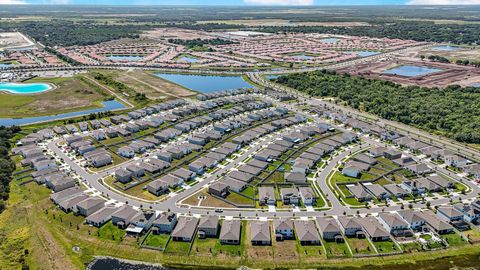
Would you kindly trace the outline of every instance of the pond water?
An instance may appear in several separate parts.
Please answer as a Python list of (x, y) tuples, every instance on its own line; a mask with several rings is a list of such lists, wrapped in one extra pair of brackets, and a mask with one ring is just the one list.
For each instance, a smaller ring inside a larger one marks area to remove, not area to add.
[(282, 75), (266, 75), (266, 77), (265, 75), (266, 79), (270, 80), (275, 79), (281, 76)]
[(199, 59), (192, 57), (187, 56), (183, 56), (179, 58), (178, 61), (182, 62), (195, 63), (199, 62)]
[(470, 86), (476, 87), (480, 87), (480, 82), (476, 83), (474, 83)]
[(252, 88), (253, 86), (247, 82), (240, 76), (221, 76), (199, 75), (175, 74), (159, 73), (155, 73), (155, 75), (161, 78), (172, 82), (185, 87), (192, 90), (203, 93), (208, 93), (226, 90), (244, 88)]
[(441, 45), (443, 46), (438, 46), (432, 47), (433, 50), (438, 51), (455, 51), (460, 49), (459, 47), (455, 46), (445, 45)]
[(329, 43), (334, 44), (332, 43), (336, 43), (340, 40), (337, 38), (325, 38), (320, 40), (325, 43)]
[(145, 56), (135, 55), (110, 55), (105, 57), (109, 59), (110, 60), (116, 62), (116, 61), (120, 62), (133, 61), (139, 61), (143, 59), (144, 57)]
[(0, 118), (0, 126), (24, 125), (31, 124), (39, 122), (43, 122), (57, 120), (74, 117), (100, 112), (116, 110), (126, 108), (123, 104), (115, 100), (105, 101), (101, 103), (105, 107), (95, 109), (85, 110), (73, 112), (54, 115), (23, 118)]
[(0, 69), (3, 68), (8, 68), (12, 66), (14, 66), (10, 63), (0, 63)]
[(354, 53), (359, 57), (366, 57), (380, 54), (380, 52), (372, 51), (350, 51), (347, 53)]
[(300, 60), (308, 60), (313, 59), (316, 57), (309, 55), (301, 54), (299, 55), (295, 55), (292, 57)]
[(89, 270), (165, 270), (170, 269), (160, 266), (155, 266), (146, 264), (138, 263), (131, 263), (124, 261), (119, 260), (112, 258), (100, 258), (102, 259), (97, 259), (93, 262), (86, 268)]
[(401, 65), (403, 66), (394, 67), (394, 68), (383, 71), (384, 74), (389, 74), (402, 76), (409, 77), (422, 76), (442, 71), (441, 69), (432, 68), (423, 66)]
[(52, 89), (52, 86), (48, 84), (44, 83), (0, 83), (0, 91), (6, 91), (15, 94), (30, 94), (39, 93)]

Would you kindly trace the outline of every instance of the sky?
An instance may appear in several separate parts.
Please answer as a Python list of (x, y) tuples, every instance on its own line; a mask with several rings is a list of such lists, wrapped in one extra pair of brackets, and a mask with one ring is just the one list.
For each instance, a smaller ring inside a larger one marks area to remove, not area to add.
[(348, 0), (350, 1), (340, 0), (0, 0), (0, 4), (80, 4), (129, 5), (225, 5), (248, 6), (262, 5), (289, 6), (330, 5), (480, 5), (480, 0)]

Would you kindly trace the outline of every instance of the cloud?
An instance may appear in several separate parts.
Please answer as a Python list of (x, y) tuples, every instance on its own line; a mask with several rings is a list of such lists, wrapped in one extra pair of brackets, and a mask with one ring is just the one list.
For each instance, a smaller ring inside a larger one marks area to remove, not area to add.
[(26, 2), (22, 0), (0, 0), (0, 5), (13, 5), (26, 4)]
[(480, 4), (480, 0), (410, 0), (406, 3), (409, 5), (478, 5)]
[(312, 5), (314, 4), (314, 0), (244, 0), (244, 3), (250, 5), (293, 5), (291, 6), (298, 5)]

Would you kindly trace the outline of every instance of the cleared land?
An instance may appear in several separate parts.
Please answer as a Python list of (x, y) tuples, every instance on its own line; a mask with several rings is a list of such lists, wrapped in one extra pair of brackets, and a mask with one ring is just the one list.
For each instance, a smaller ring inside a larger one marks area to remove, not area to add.
[(4, 92), (0, 93), (0, 117), (22, 117), (37, 116), (57, 114), (87, 109), (102, 108), (102, 101), (111, 96), (99, 89), (97, 89), (84, 81), (81, 75), (70, 78), (34, 78), (26, 82), (40, 82), (56, 84), (57, 88), (53, 90), (42, 93), (29, 95), (23, 94), (9, 94)]

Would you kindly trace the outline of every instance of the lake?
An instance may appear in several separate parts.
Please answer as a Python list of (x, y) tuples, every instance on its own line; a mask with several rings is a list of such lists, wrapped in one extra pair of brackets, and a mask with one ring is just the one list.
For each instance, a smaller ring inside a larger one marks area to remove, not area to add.
[(295, 55), (292, 57), (300, 60), (310, 60), (316, 58), (314, 57), (309, 55), (301, 54), (299, 55)]
[(240, 76), (221, 76), (199, 75), (177, 74), (159, 73), (155, 73), (155, 75), (161, 78), (172, 82), (192, 90), (203, 93), (208, 93), (234, 89), (245, 88), (252, 88), (253, 86), (247, 82)]
[(110, 55), (105, 57), (109, 59), (110, 60), (116, 62), (133, 62), (142, 60), (144, 57), (145, 56), (137, 55)]
[(282, 75), (266, 75), (265, 78), (269, 80), (276, 79)]
[(476, 83), (474, 83), (470, 86), (476, 87), (480, 87), (480, 82)]
[(181, 62), (195, 63), (199, 62), (199, 59), (192, 57), (187, 56), (183, 56), (179, 58), (178, 61)]
[(325, 43), (329, 43), (331, 44), (336, 43), (340, 40), (337, 38), (324, 38), (319, 41), (321, 41)]
[(423, 66), (401, 65), (403, 66), (394, 67), (394, 68), (383, 71), (382, 73), (387, 74), (403, 76), (407, 77), (411, 77), (422, 76), (442, 71), (441, 69), (432, 68)]
[(45, 83), (0, 83), (0, 91), (6, 91), (10, 93), (17, 94), (32, 94), (39, 93), (52, 89), (52, 85)]
[(4, 68), (8, 68), (12, 66), (14, 66), (10, 63), (0, 63), (0, 69)]
[(433, 50), (438, 51), (455, 51), (460, 49), (459, 47), (455, 46), (445, 45), (441, 45), (443, 46), (438, 46), (432, 47)]
[(0, 118), (0, 126), (25, 125), (41, 122), (44, 122), (69, 118), (80, 116), (87, 115), (94, 113), (108, 111), (116, 110), (126, 108), (123, 104), (115, 100), (105, 101), (101, 104), (105, 107), (95, 109), (85, 110), (74, 112), (60, 114), (47, 116), (43, 116), (22, 118)]
[(372, 51), (350, 51), (347, 53), (354, 53), (359, 57), (366, 57), (380, 54), (380, 52)]

